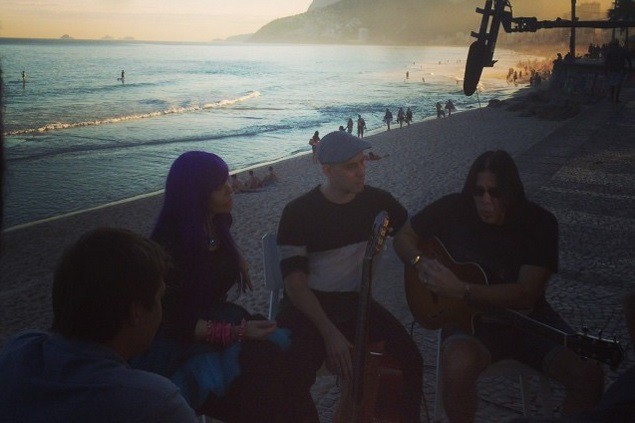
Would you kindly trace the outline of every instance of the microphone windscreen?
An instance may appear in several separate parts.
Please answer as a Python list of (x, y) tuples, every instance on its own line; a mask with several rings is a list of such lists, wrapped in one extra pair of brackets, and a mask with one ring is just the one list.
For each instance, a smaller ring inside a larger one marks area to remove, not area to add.
[(465, 95), (470, 96), (475, 92), (484, 66), (487, 49), (484, 41), (476, 40), (470, 46), (466, 63), (463, 85), (463, 90)]

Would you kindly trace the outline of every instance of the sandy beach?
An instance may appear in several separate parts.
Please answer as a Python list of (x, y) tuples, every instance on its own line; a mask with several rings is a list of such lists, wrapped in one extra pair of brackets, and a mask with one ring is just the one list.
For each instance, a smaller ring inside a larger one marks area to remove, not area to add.
[[(545, 137), (562, 123), (517, 116), (500, 108), (485, 108), (456, 114), (450, 118), (430, 120), (366, 137), (373, 145), (372, 151), (381, 156), (381, 160), (367, 163), (367, 183), (390, 191), (412, 213), (431, 200), (460, 187), (469, 165), (476, 155), (488, 149), (506, 149), (513, 155), (517, 155)], [(72, 242), (89, 229), (102, 226), (110, 226), (127, 228), (142, 234), (149, 234), (162, 202), (162, 195), (150, 197), (107, 207), (5, 232), (3, 255), (0, 264), (2, 279), (0, 286), (1, 321), (0, 344), (11, 333), (28, 327), (46, 328), (50, 321), (50, 287), (53, 269), (64, 247)], [(322, 176), (320, 165), (312, 164), (309, 154), (273, 164), (281, 182), (260, 192), (235, 195), (233, 234), (250, 264), (251, 274), (255, 284), (254, 291), (238, 300), (254, 312), (266, 312), (266, 293), (263, 287), (260, 239), (268, 231), (276, 231), (280, 215), (285, 204), (290, 200), (320, 183)], [(264, 176), (267, 168), (256, 168), (256, 175)]]
[[(413, 214), (426, 204), (443, 195), (460, 189), (470, 164), (477, 155), (486, 150), (504, 149), (519, 160), (521, 175), (526, 183), (530, 200), (541, 183), (540, 175), (533, 174), (532, 170), (549, 165), (551, 158), (547, 157), (543, 163), (528, 163), (526, 153), (550, 138), (559, 135), (559, 130), (574, 120), (582, 121), (595, 114), (593, 106), (586, 106), (578, 116), (568, 120), (546, 120), (507, 110), (503, 107), (485, 107), (455, 114), (448, 118), (428, 120), (366, 137), (373, 146), (372, 151), (383, 159), (367, 163), (367, 183), (390, 191)], [(90, 228), (102, 226), (124, 227), (144, 234), (149, 233), (161, 205), (162, 195), (157, 195), (5, 232), (3, 236), (4, 248), (0, 265), (0, 346), (11, 333), (28, 328), (46, 328), (51, 320), (50, 289), (53, 269), (64, 247)], [(255, 193), (235, 195), (233, 234), (249, 263), (255, 291), (242, 296), (238, 301), (252, 311), (266, 314), (268, 292), (264, 289), (261, 252), (261, 238), (267, 231), (276, 231), (282, 209), (288, 201), (319, 184), (322, 178), (320, 166), (312, 163), (309, 154), (273, 164), (280, 179), (278, 184)], [(392, 250), (388, 249), (381, 285), (376, 293), (377, 300), (389, 302), (391, 310), (407, 325), (412, 319), (404, 299), (401, 267)], [(327, 377), (316, 388), (316, 397), (322, 418), (328, 422), (334, 405), (333, 380)], [(429, 356), (432, 335), (426, 333), (417, 335), (428, 373), (433, 372), (434, 357)], [(563, 259), (568, 267), (576, 266), (567, 262), (578, 258), (565, 255)], [(263, 167), (254, 170), (261, 178), (267, 170)]]

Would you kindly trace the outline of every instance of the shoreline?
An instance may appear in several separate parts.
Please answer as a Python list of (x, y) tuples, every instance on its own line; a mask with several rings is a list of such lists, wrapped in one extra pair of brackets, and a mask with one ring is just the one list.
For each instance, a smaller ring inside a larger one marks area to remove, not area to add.
[[(407, 126), (377, 133), (365, 137), (373, 146), (372, 151), (383, 159), (367, 163), (367, 184), (390, 191), (411, 214), (433, 199), (461, 188), (463, 176), (472, 160), (484, 150), (503, 148), (515, 157), (542, 140), (567, 121), (547, 121), (532, 117), (524, 117), (503, 108), (484, 107), (454, 114), (450, 117), (420, 121)], [(64, 248), (88, 230), (102, 226), (123, 227), (145, 235), (149, 234), (160, 209), (163, 196), (151, 195), (12, 229), (3, 233), (3, 253), (0, 262), (0, 345), (10, 333), (29, 328), (47, 328), (50, 321), (50, 284), (54, 268)], [(254, 284), (254, 292), (242, 295), (237, 302), (255, 313), (266, 314), (268, 292), (264, 289), (260, 239), (266, 232), (275, 231), (283, 208), (289, 201), (320, 184), (322, 177), (320, 165), (312, 164), (310, 153), (277, 161), (275, 168), (281, 182), (253, 193), (236, 194), (234, 198), (234, 222), (232, 232), (248, 263)], [(268, 164), (261, 164), (253, 169), (265, 170)]]
[[(86, 208), (67, 212), (23, 223), (16, 224), (2, 229), (2, 234), (7, 234), (19, 230), (87, 213), (107, 208), (137, 201), (147, 198), (162, 195), (165, 189), (158, 190), (125, 198)], [(262, 162), (236, 169), (230, 170), (229, 175), (245, 173), (251, 170), (255, 170), (265, 171), (268, 166), (277, 164), (303, 156), (311, 155), (311, 150), (307, 150), (274, 160)], [(500, 101), (505, 101), (522, 98), (529, 91), (529, 87), (519, 87), (517, 91), (512, 95)], [(385, 127), (381, 127), (366, 131), (366, 137), (372, 137), (381, 134), (386, 131)], [(477, 107), (461, 110), (457, 110), (452, 114), (457, 115), (469, 112), (474, 112), (487, 107), (487, 103), (481, 107)], [(435, 121), (437, 118), (432, 112), (431, 115), (411, 124), (412, 126), (430, 121)], [(393, 126), (393, 130), (397, 130), (401, 128)], [(357, 132), (354, 128), (353, 135)], [(396, 120), (392, 124), (397, 125)]]
[[(443, 195), (460, 190), (469, 166), (477, 155), (486, 150), (505, 149), (514, 157), (529, 199), (542, 205), (557, 217), (560, 230), (560, 263), (558, 273), (552, 276), (546, 295), (549, 302), (573, 328), (589, 327), (589, 333), (606, 332), (625, 342), (624, 361), (618, 370), (604, 366), (607, 386), (624, 370), (635, 363), (625, 322), (619, 312), (623, 295), (632, 291), (632, 262), (625, 258), (632, 256), (633, 218), (627, 211), (633, 209), (633, 147), (626, 129), (632, 125), (635, 108), (635, 86), (624, 90), (625, 101), (619, 108), (605, 100), (581, 106), (580, 112), (571, 118), (557, 121), (541, 119), (514, 100), (497, 107), (488, 107), (454, 115), (450, 118), (424, 120), (405, 128), (382, 132), (366, 137), (382, 160), (367, 162), (367, 184), (390, 191), (411, 214)], [(0, 348), (8, 336), (25, 329), (48, 329), (51, 320), (50, 287), (53, 270), (63, 249), (86, 231), (101, 226), (123, 227), (145, 235), (149, 234), (162, 202), (161, 194), (11, 231), (3, 236), (3, 253), (0, 259)], [(232, 232), (249, 265), (255, 289), (234, 301), (254, 313), (267, 314), (269, 293), (264, 287), (261, 239), (266, 232), (275, 231), (283, 208), (289, 201), (318, 185), (323, 179), (320, 167), (311, 163), (310, 154), (280, 161), (275, 167), (281, 182), (260, 192), (235, 195)], [(388, 242), (374, 279), (373, 296), (409, 329), (413, 320), (403, 288), (403, 265)], [(476, 421), (503, 422), (518, 417), (518, 387), (511, 378), (484, 379), (479, 382), (481, 400)], [(428, 418), (434, 406), (437, 332), (415, 326), (412, 335), (424, 360), (424, 412)], [(319, 374), (311, 391), (322, 423), (331, 422), (340, 396), (340, 390), (334, 375)], [(564, 399), (563, 388), (552, 383), (552, 398), (558, 403)], [(539, 406), (533, 398), (529, 402), (530, 410), (535, 413)], [(523, 106), (534, 107), (528, 96)]]

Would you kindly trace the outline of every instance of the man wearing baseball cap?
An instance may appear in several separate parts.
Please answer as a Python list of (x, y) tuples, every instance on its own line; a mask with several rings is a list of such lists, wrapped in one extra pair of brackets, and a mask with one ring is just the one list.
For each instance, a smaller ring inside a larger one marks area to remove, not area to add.
[[(391, 231), (397, 231), (407, 220), (407, 211), (391, 194), (383, 190), (365, 185), (365, 164), (363, 151), (372, 147), (369, 143), (343, 131), (335, 131), (323, 137), (316, 153), (325, 177), (323, 183), (289, 203), (283, 211), (277, 234), (281, 260), (281, 268), (285, 285), (285, 294), (277, 320), (279, 326), (289, 328), (292, 333), (292, 343), (288, 353), (289, 365), (298, 388), (304, 392), (302, 409), (306, 410), (303, 422), (318, 422), (318, 415), (310, 395), (316, 372), (326, 360), (328, 368), (345, 379), (351, 379), (352, 365), (350, 349), (355, 338), (356, 322), (363, 261), (369, 234), (376, 216), (384, 210), (389, 214)], [(369, 322), (369, 338), (370, 342), (385, 341), (386, 351), (397, 361), (403, 372), (404, 390), (398, 393), (397, 408), (401, 413), (401, 422), (416, 422), (420, 420), (419, 415), (422, 392), (422, 359), (417, 347), (401, 323), (377, 302), (372, 301)]]

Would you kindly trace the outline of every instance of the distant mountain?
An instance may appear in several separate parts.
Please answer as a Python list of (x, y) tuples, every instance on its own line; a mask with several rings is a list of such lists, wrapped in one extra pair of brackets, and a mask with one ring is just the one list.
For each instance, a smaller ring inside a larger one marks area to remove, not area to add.
[(253, 36), (253, 32), (248, 34), (241, 34), (228, 37), (225, 39), (217, 39), (213, 41), (241, 42), (245, 42), (251, 40), (249, 39)]
[(71, 35), (65, 34), (61, 36), (60, 39), (73, 39), (73, 37), (69, 36)]
[(458, 0), (433, 1), (409, 0), (314, 0), (308, 11), (302, 14), (275, 20), (266, 25), (254, 34), (250, 41), (259, 42), (314, 43), (359, 43), (401, 45), (450, 44), (456, 43), (465, 44), (469, 41), (470, 30), (477, 30), (481, 17), (474, 12), (474, 1)]
[(330, 5), (338, 2), (342, 0), (313, 0), (307, 11), (311, 11), (317, 9), (323, 8)]

